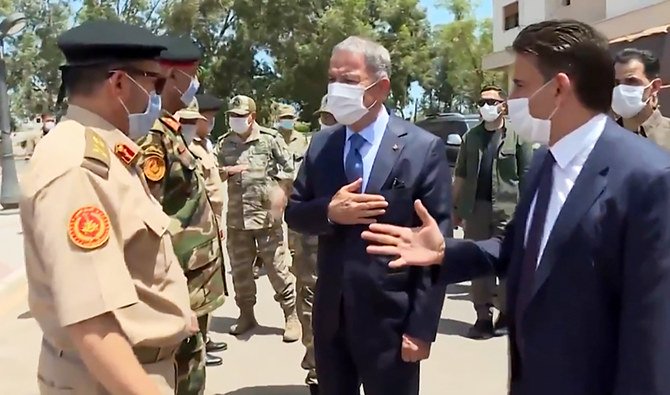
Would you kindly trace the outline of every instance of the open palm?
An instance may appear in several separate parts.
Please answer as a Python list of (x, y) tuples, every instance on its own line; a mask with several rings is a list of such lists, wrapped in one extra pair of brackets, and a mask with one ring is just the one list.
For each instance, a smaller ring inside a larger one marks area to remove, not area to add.
[(422, 222), (421, 226), (414, 228), (401, 227), (387, 224), (371, 224), (368, 230), (362, 233), (362, 238), (371, 243), (367, 248), (367, 252), (374, 255), (392, 256), (397, 258), (389, 263), (390, 267), (396, 268), (406, 266), (428, 266), (441, 263), (444, 253), (444, 238), (434, 218), (432, 218), (421, 201), (417, 200), (414, 204), (416, 212)]

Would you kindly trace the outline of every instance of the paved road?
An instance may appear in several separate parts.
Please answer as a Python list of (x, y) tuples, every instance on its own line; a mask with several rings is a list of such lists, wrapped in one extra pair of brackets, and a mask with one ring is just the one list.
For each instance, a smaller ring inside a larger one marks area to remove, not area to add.
[[(212, 324), (212, 338), (229, 342), (229, 350), (221, 354), (224, 358), (224, 366), (208, 369), (208, 385), (206, 394), (251, 395), (306, 395), (307, 391), (302, 385), (305, 373), (298, 367), (304, 350), (299, 343), (284, 344), (281, 340), (282, 314), (278, 305), (272, 298), (272, 290), (266, 277), (260, 277), (259, 282), (259, 303), (257, 307), (257, 314), (261, 327), (250, 337), (237, 339), (225, 333), (227, 327), (232, 323), (237, 311), (231, 299), (217, 312)], [(422, 395), (493, 395), (505, 393), (507, 369), (505, 339), (497, 339), (481, 342), (462, 338), (474, 316), (466, 295), (467, 285), (455, 285), (450, 287), (440, 325), (437, 343), (433, 347), (431, 359), (422, 365)], [(19, 282), (4, 291), (0, 302), (0, 363), (4, 379), (0, 380), (0, 393), (16, 395), (37, 394), (35, 376), (41, 332), (28, 311), (25, 300), (27, 291), (24, 282)]]
[[(211, 328), (212, 338), (217, 341), (223, 340), (229, 343), (229, 350), (221, 354), (224, 358), (224, 366), (208, 369), (207, 395), (306, 395), (307, 391), (303, 384), (305, 373), (299, 366), (304, 351), (301, 343), (285, 344), (281, 342), (281, 329), (283, 325), (283, 315), (278, 304), (272, 299), (272, 288), (264, 275), (258, 282), (259, 300), (256, 311), (261, 326), (250, 336), (238, 339), (226, 334), (227, 329), (233, 322), (238, 313), (232, 298), (216, 312)], [(475, 316), (467, 296), (468, 285), (453, 285), (448, 290), (440, 324), (437, 342), (433, 346), (431, 358), (422, 364), (422, 395), (496, 395), (505, 393), (508, 372), (506, 340), (501, 338), (481, 342), (463, 338)], [(18, 213), (11, 211), (0, 211), (0, 324), (0, 364), (2, 371), (0, 382), (0, 394), (25, 395), (37, 394), (35, 375), (39, 351), (41, 332), (29, 313), (26, 300), (27, 288), (22, 276), (23, 260), (22, 237)], [(18, 162), (19, 174), (26, 164)]]

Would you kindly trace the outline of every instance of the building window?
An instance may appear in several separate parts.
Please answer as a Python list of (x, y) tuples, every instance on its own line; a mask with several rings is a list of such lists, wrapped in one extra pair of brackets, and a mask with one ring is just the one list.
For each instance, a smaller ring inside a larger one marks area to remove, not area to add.
[(503, 20), (504, 30), (509, 30), (519, 26), (519, 8), (518, 1), (509, 4), (503, 7), (503, 15), (504, 21)]

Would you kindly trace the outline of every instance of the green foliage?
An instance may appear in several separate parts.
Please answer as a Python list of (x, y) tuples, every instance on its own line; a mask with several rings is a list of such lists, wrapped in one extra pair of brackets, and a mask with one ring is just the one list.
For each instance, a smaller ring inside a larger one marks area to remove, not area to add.
[[(387, 105), (401, 110), (413, 103), (420, 112), (471, 108), (481, 84), (500, 80), (499, 76), (481, 70), (481, 57), (491, 50), (491, 24), (488, 20), (476, 21), (473, 14), (469, 0), (444, 0), (443, 4), (456, 17), (454, 22), (431, 30), (419, 0), (81, 0), (76, 8), (70, 0), (0, 0), (0, 11), (5, 15), (15, 10), (25, 13), (29, 21), (28, 27), (17, 37), (5, 39), (5, 51), (9, 73), (8, 83), (13, 118), (26, 119), (45, 110), (53, 110), (60, 83), (59, 65), (64, 61), (55, 43), (58, 35), (75, 24), (98, 19), (120, 20), (146, 27), (157, 33), (190, 34), (205, 50), (199, 77), (205, 90), (226, 100), (237, 94), (248, 95), (257, 101), (259, 124), (271, 124), (272, 102), (277, 101), (292, 105), (301, 110), (301, 120), (316, 125), (314, 114), (327, 87), (327, 70), (332, 47), (349, 35), (358, 35), (375, 39), (389, 49), (392, 57), (392, 93)], [(425, 89), (426, 95), (415, 103), (409, 96), (409, 86), (416, 81)], [(226, 129), (225, 107), (217, 118), (217, 135)], [(300, 123), (300, 127), (309, 133), (309, 125)]]

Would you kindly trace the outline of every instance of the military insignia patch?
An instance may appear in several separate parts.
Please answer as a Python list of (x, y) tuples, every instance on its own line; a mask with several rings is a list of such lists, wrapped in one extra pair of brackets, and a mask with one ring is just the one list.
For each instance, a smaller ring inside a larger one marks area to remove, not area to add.
[(134, 160), (138, 153), (136, 152), (128, 146), (120, 143), (115, 145), (115, 153), (122, 161), (128, 165)]
[(102, 209), (92, 206), (86, 206), (80, 208), (74, 212), (70, 218), (68, 229), (68, 235), (73, 244), (84, 249), (94, 249), (100, 247), (108, 241), (110, 229), (110, 221), (108, 216)]
[(165, 162), (162, 157), (153, 155), (146, 157), (143, 167), (143, 171), (147, 179), (156, 182), (162, 180), (165, 174), (166, 169)]

